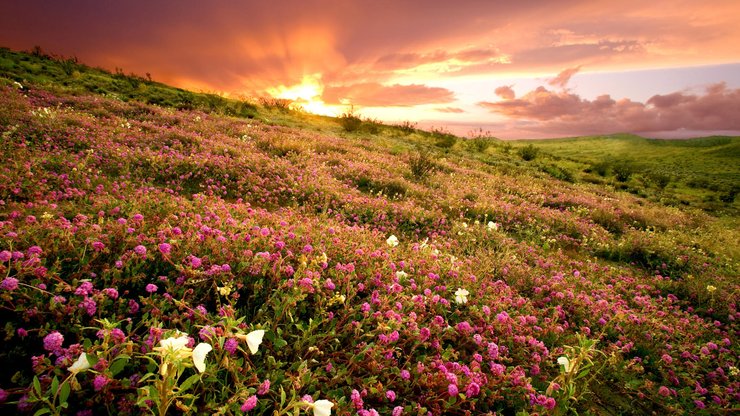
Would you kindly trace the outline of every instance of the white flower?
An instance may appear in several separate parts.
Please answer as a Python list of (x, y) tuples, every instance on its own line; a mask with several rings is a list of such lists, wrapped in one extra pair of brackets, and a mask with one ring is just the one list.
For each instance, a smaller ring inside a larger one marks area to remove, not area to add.
[(263, 330), (255, 330), (246, 335), (245, 338), (246, 341), (251, 354), (257, 354), (258, 348), (262, 342), (265, 331)]
[(403, 279), (407, 277), (408, 277), (408, 273), (407, 273), (404, 271), (397, 271), (396, 273), (396, 277), (399, 279)]
[(68, 367), (68, 371), (72, 372), (74, 374), (84, 371), (90, 368), (90, 365), (87, 359), (87, 355), (83, 352), (79, 357), (76, 362), (71, 365), (73, 366)]
[(463, 304), (467, 303), (467, 297), (469, 293), (466, 289), (460, 288), (459, 287), (455, 293), (455, 300), (457, 304)]
[(200, 373), (204, 372), (206, 367), (205, 362), (206, 355), (213, 349), (211, 345), (207, 343), (200, 343), (192, 350), (192, 356), (194, 364), (196, 368)]
[(569, 359), (565, 356), (562, 356), (557, 359), (558, 364), (562, 365), (563, 366), (566, 373), (570, 372), (571, 366)]
[(492, 221), (489, 221), (487, 225), (488, 230), (497, 231), (499, 228), (499, 224), (496, 223)]
[(186, 348), (189, 341), (188, 336), (184, 334), (180, 334), (177, 336), (170, 337), (166, 339), (160, 340), (160, 347), (156, 348), (163, 351), (176, 352)]
[(331, 401), (322, 399), (308, 405), (313, 409), (314, 416), (331, 416), (331, 408), (335, 405)]
[(398, 246), (399, 242), (398, 238), (394, 235), (391, 235), (386, 241), (386, 242), (390, 247), (394, 247)]

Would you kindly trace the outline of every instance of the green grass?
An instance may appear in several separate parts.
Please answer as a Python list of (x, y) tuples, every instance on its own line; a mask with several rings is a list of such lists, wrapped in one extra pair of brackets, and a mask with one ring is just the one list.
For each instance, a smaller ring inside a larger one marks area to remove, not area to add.
[[(649, 139), (633, 135), (620, 134), (607, 136), (595, 136), (533, 141), (512, 141), (512, 147), (518, 149), (532, 144), (541, 150), (540, 163), (552, 163), (578, 173), (580, 180), (612, 183), (627, 190), (641, 190), (648, 196), (666, 203), (688, 205), (715, 212), (737, 215), (738, 203), (721, 202), (725, 199), (740, 186), (740, 137), (716, 136), (681, 140)], [(614, 176), (615, 166), (626, 163), (634, 171), (629, 180), (619, 183)], [(596, 168), (601, 163), (607, 174), (601, 176)], [(663, 191), (659, 185), (661, 177), (666, 186)]]

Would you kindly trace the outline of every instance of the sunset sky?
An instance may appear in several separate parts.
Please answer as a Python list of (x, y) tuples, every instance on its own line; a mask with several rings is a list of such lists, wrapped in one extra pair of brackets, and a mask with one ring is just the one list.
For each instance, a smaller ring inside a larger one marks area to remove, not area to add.
[(272, 95), (296, 100), (309, 111), (336, 116), (352, 104), (361, 115), (390, 122), (409, 120), (424, 126), (443, 127), (461, 135), (479, 127), (500, 138), (533, 138), (630, 132), (657, 137), (680, 137), (719, 133), (740, 135), (740, 1), (588, 0), (450, 1), (426, 0), (404, 1), (205, 1), (1, 0), (0, 46), (27, 51), (37, 44), (49, 53), (78, 57), (83, 63), (140, 74), (150, 73), (155, 80), (190, 89), (217, 92), (234, 96)]

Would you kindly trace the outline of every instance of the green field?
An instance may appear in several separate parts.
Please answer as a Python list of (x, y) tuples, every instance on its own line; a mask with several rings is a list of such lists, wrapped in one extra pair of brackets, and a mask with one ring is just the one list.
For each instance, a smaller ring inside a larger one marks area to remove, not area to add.
[[(737, 205), (732, 203), (740, 185), (740, 137), (715, 136), (692, 139), (649, 139), (633, 135), (614, 135), (531, 141), (522, 140), (510, 142), (516, 150), (532, 145), (541, 150), (538, 159), (543, 163), (550, 163), (569, 170), (578, 176), (580, 180), (598, 183), (611, 183), (623, 189), (669, 204), (691, 205), (710, 211), (734, 215), (737, 211)], [(616, 166), (626, 166), (631, 172), (629, 179), (622, 182), (614, 179)]]

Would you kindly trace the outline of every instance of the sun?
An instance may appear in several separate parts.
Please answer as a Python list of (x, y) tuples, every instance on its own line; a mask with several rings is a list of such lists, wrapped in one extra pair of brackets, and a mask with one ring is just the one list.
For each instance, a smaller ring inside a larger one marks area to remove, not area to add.
[(277, 87), (268, 88), (266, 92), (275, 98), (286, 99), (293, 101), (294, 106), (302, 109), (307, 112), (320, 115), (333, 116), (337, 116), (338, 110), (332, 106), (328, 105), (321, 99), (324, 89), (320, 74), (312, 74), (310, 75), (304, 75), (301, 83), (290, 86), (281, 85)]

